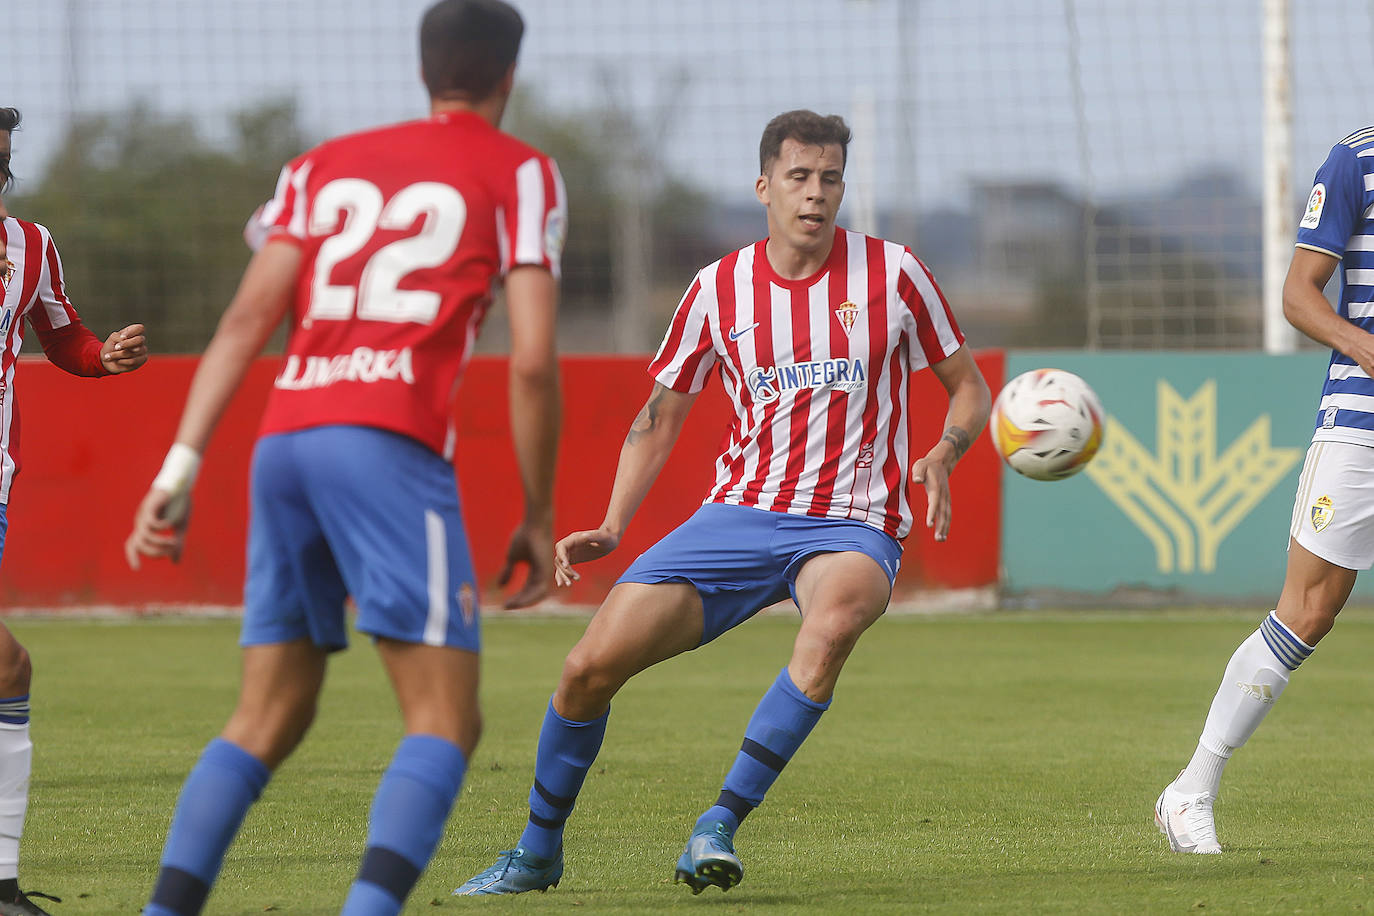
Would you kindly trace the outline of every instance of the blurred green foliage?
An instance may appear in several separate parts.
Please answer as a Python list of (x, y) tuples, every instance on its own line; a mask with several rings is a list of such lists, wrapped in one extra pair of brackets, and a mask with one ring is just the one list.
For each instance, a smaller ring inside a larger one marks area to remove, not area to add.
[(138, 103), (123, 111), (76, 118), (36, 189), (7, 201), (13, 214), (48, 226), (62, 257), (68, 293), (86, 324), (100, 336), (135, 321), (147, 324), (155, 352), (200, 352), (212, 333), (217, 320), (232, 294), (250, 254), (240, 234), (248, 216), (272, 194), (281, 166), (306, 146), (292, 102), (273, 102), (234, 116), (228, 138), (214, 144), (204, 138), (189, 117), (169, 117)]
[[(272, 195), (281, 167), (317, 140), (304, 135), (293, 102), (275, 100), (233, 116), (226, 136), (209, 140), (193, 117), (160, 113), (139, 102), (122, 111), (76, 117), (40, 181), (30, 180), (7, 200), (12, 214), (47, 225), (56, 240), (66, 275), (68, 293), (86, 324), (100, 336), (134, 321), (146, 323), (155, 353), (200, 352), (209, 340), (250, 256), (241, 234), (247, 217)], [(504, 126), (557, 159), (567, 187), (572, 226), (564, 258), (564, 304), (570, 318), (608, 322), (613, 270), (617, 150), (605, 115), (548, 112), (527, 96), (517, 96)], [(679, 288), (697, 267), (714, 257), (701, 233), (707, 206), (704, 196), (674, 179), (655, 180), (645, 201), (655, 237), (654, 271)], [(15, 163), (22, 173), (22, 151)]]

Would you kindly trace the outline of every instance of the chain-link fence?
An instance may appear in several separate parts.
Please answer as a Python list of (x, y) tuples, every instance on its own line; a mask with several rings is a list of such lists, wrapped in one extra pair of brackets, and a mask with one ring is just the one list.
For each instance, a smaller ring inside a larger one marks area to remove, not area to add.
[[(1255, 347), (1260, 342), (1260, 0), (755, 0), (700, 0), (691, 4), (636, 0), (515, 0), (529, 23), (508, 128), (555, 154), (568, 182), (573, 221), (566, 259), (565, 350), (649, 350), (696, 267), (763, 234), (763, 213), (753, 196), (758, 135), (770, 116), (796, 106), (845, 115), (855, 129), (842, 222), (909, 243), (937, 274), (975, 344), (1160, 348)], [(24, 109), (25, 127), (15, 136), (13, 212), (49, 224), (62, 249), (74, 301), (97, 331), (145, 319), (160, 350), (200, 350), (248, 255), (237, 234), (248, 212), (269, 195), (281, 162), (327, 135), (424, 114), (414, 34), (426, 0), (218, 0), (51, 0), (37, 5), (4, 0), (6, 78), (0, 103)], [(1334, 141), (1371, 120), (1363, 94), (1364, 55), (1374, 40), (1369, 0), (1325, 0), (1293, 4), (1294, 221), (1314, 170)], [(484, 346), (501, 346), (502, 317), (491, 320)]]

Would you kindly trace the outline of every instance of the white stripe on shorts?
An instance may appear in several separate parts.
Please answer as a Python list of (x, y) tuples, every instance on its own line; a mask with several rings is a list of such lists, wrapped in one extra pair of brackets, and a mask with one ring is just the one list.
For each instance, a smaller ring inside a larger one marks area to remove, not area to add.
[(1290, 523), (1290, 536), (1296, 538), (1299, 533), (1301, 524), (1305, 520), (1308, 503), (1313, 478), (1323, 450), (1324, 442), (1316, 442), (1309, 447), (1308, 454), (1303, 466), (1295, 499), (1292, 519)]
[(427, 509), (425, 513), (427, 556), (427, 579), (429, 606), (423, 637), (424, 645), (444, 646), (448, 624), (449, 594), (446, 530), (443, 519), (437, 512)]

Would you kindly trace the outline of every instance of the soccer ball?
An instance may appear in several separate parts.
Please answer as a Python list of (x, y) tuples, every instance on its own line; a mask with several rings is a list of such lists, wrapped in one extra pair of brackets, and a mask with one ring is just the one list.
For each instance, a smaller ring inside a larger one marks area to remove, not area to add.
[(996, 450), (1013, 470), (1034, 480), (1059, 480), (1076, 474), (1091, 460), (1101, 445), (1103, 433), (1103, 410), (1097, 395), (1079, 376), (1066, 371), (1046, 367), (1023, 373), (1005, 385), (994, 403), (990, 420), (990, 430)]

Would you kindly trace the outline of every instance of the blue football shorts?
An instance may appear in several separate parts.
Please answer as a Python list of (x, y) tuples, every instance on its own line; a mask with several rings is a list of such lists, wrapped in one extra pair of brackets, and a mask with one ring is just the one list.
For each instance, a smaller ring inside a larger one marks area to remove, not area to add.
[(7, 504), (0, 503), (0, 557), (2, 557), (3, 553), (8, 524), (7, 519)]
[(790, 597), (796, 602), (795, 580), (803, 564), (816, 554), (849, 551), (860, 552), (874, 559), (887, 575), (890, 587), (900, 566), (901, 545), (895, 538), (867, 524), (850, 520), (803, 516), (728, 504), (709, 503), (700, 507), (689, 519), (639, 556), (617, 582), (653, 584), (678, 580), (692, 584), (701, 596), (704, 612), (702, 646), (771, 605)]
[(480, 645), (476, 579), (460, 509), (457, 485), (452, 466), (421, 443), (404, 436), (371, 427), (332, 425), (264, 437), (256, 444), (251, 470), (251, 501), (242, 646), (276, 643), (307, 637), (329, 651), (348, 646), (345, 600), (350, 595), (357, 608), (357, 629), (374, 637), (478, 651)]

